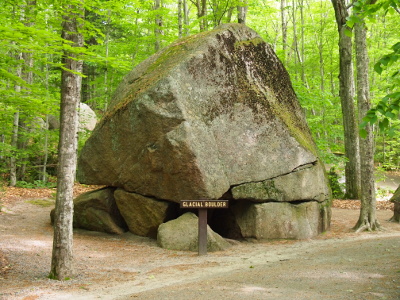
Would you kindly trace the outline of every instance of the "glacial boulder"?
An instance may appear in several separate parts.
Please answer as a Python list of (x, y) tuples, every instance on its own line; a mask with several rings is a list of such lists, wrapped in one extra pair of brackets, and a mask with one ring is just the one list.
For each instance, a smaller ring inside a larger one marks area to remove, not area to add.
[[(193, 199), (228, 199), (232, 202), (247, 202), (246, 209), (255, 210), (255, 204), (284, 211), (282, 218), (294, 218), (291, 222), (300, 223), (303, 219), (293, 217), (303, 213), (308, 214), (308, 210), (296, 209), (293, 214), (293, 205), (310, 201), (313, 212), (323, 207), (329, 210), (330, 191), (327, 184), (324, 168), (318, 157), (316, 148), (302, 110), (292, 87), (288, 73), (269, 45), (264, 42), (256, 32), (241, 24), (225, 24), (212, 30), (178, 40), (138, 65), (123, 81), (117, 89), (108, 110), (96, 127), (79, 155), (77, 177), (81, 183), (108, 185), (138, 196), (117, 203), (125, 219), (140, 219), (129, 217), (133, 203), (139, 198), (144, 201), (176, 202)], [(249, 230), (242, 226), (244, 215), (248, 218), (257, 217), (257, 228), (270, 220), (267, 213), (248, 213), (240, 216), (231, 208), (227, 214), (230, 222), (221, 217), (217, 222), (226, 227), (229, 222), (235, 229), (235, 235), (246, 237)], [(311, 236), (327, 229), (329, 213), (311, 213), (305, 217), (311, 225), (307, 234), (298, 234), (299, 238)], [(159, 218), (165, 215), (165, 206), (161, 205)], [(262, 231), (252, 230), (252, 236)], [(281, 235), (296, 237), (295, 233)]]

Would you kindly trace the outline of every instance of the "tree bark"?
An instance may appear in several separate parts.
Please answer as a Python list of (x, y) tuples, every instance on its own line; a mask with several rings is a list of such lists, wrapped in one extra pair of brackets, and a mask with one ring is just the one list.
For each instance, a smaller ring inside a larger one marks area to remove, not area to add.
[[(368, 135), (364, 138), (360, 138), (360, 151), (361, 173), (361, 204), (360, 215), (357, 223), (354, 228), (357, 232), (367, 230), (369, 231), (379, 229), (380, 225), (376, 216), (376, 198), (375, 191), (374, 168), (374, 148), (373, 129), (369, 122), (365, 129)], [(369, 80), (369, 62), (366, 39), (366, 29), (364, 21), (355, 24), (355, 39), (356, 57), (357, 79), (357, 90), (358, 110), (360, 121), (367, 113), (371, 106)]]
[[(296, 12), (297, 8), (296, 5), (295, 0), (292, 0), (292, 8), (291, 6), (292, 11), (292, 15), (293, 35), (293, 46), (292, 48), (294, 52), (293, 59), (293, 65), (295, 66), (293, 74), (294, 74), (294, 78), (297, 80), (298, 79), (297, 72), (298, 68), (297, 66), (299, 62), (301, 66), (301, 63), (298, 46), (297, 29)], [(289, 57), (291, 56), (290, 54)]]
[[(49, 277), (54, 279), (63, 280), (67, 279), (73, 275), (72, 257), (73, 235), (73, 189), (76, 170), (77, 148), (78, 112), (78, 108), (80, 101), (82, 79), (77, 73), (82, 73), (82, 61), (77, 58), (78, 54), (71, 52), (64, 52), (63, 62), (64, 68), (61, 76), (61, 100), (60, 123), (59, 160), (57, 183), (57, 192), (54, 225), (54, 233), (51, 269)], [(62, 37), (67, 41), (71, 41), (74, 47), (83, 47), (83, 36), (78, 32), (79, 24), (78, 19), (83, 18), (83, 13), (77, 13), (80, 9), (70, 4), (63, 17), (62, 32)]]
[[(28, 122), (30, 123), (33, 121), (20, 116), (19, 120), (18, 141), (18, 153), (25, 153), (28, 148), (29, 138), (29, 133)], [(27, 87), (24, 88), (24, 93), (29, 94), (30, 93), (29, 86), (33, 84), (33, 74), (32, 70), (33, 68), (33, 58), (32, 53), (22, 53), (22, 58), (24, 63), (23, 67), (22, 78), (26, 83)], [(21, 161), (17, 170), (17, 180), (25, 181), (27, 160), (28, 161), (30, 156), (25, 154), (20, 157)], [(28, 27), (33, 26), (33, 22), (29, 21), (30, 17), (28, 16), (33, 7), (32, 5), (37, 4), (33, 1), (28, 3), (28, 7), (26, 9), (26, 20), (25, 25)]]
[(285, 8), (286, 8), (286, 4), (285, 0), (281, 0), (280, 3), (281, 24), (282, 36), (282, 51), (283, 49), (282, 59), (283, 63), (286, 63), (287, 47), (287, 24)]
[(305, 39), (304, 30), (305, 26), (304, 17), (304, 0), (299, 0), (300, 20), (301, 25), (300, 36), (300, 51), (299, 58), (301, 69), (301, 78), (304, 85), (308, 88), (309, 88), (309, 86), (306, 78), (305, 67)]
[(180, 39), (183, 35), (183, 27), (182, 8), (182, 0), (178, 0), (178, 35)]
[(238, 9), (238, 23), (242, 24), (246, 24), (246, 19), (248, 7), (247, 4), (247, 0), (244, 0), (243, 3), (245, 5), (241, 6), (238, 6), (237, 11)]
[[(29, 138), (29, 132), (28, 123), (33, 122), (27, 118), (24, 114), (20, 114), (18, 127), (19, 127), (17, 136), (18, 140), (17, 145), (19, 155), (20, 153), (19, 160), (20, 160), (19, 165), (17, 169), (17, 180), (25, 181), (25, 179), (27, 162), (30, 156), (25, 153), (28, 148)], [(24, 94), (26, 95), (30, 94), (30, 87), (33, 83), (33, 54), (29, 52), (23, 52), (22, 55), (23, 66), (22, 67), (22, 73), (21, 75), (26, 84), (26, 85), (20, 89), (24, 89)], [(33, 27), (35, 19), (34, 15), (34, 11), (36, 4), (36, 0), (31, 1), (27, 1), (21, 8), (22, 13), (21, 14), (20, 19), (26, 27)]]
[(184, 32), (186, 36), (189, 35), (189, 11), (187, 3), (187, 0), (183, 0), (183, 18), (185, 27)]
[(352, 60), (352, 43), (351, 38), (345, 34), (345, 30), (350, 30), (346, 25), (346, 19), (348, 16), (345, 0), (332, 0), (332, 2), (335, 12), (339, 35), (339, 49), (340, 69), (339, 80), (340, 88), (339, 93), (341, 101), (343, 119), (344, 133), (345, 153), (347, 160), (345, 168), (346, 184), (346, 197), (350, 199), (359, 199), (360, 193), (360, 170), (359, 147), (359, 142), (354, 101), (354, 80)]
[(43, 145), (44, 154), (42, 170), (41, 179), (44, 183), (47, 182), (47, 171), (48, 153), (48, 140), (49, 122), (48, 118), (49, 119), (48, 115), (46, 115), (45, 124), (45, 126), (43, 130), (44, 132), (45, 137), (44, 140), (44, 147)]
[[(18, 141), (19, 131), (20, 111), (17, 106), (17, 110), (14, 114), (13, 121), (13, 127), (11, 141), (11, 145), (13, 153), (10, 159), (10, 180), (9, 185), (12, 187), (16, 186), (17, 180), (17, 155)], [(16, 76), (22, 79), (22, 66), (21, 64), (17, 66), (16, 72)], [(21, 87), (18, 83), (14, 88), (15, 93), (21, 95)], [(18, 53), (16, 58), (20, 61), (23, 61), (22, 53)]]
[[(16, 153), (18, 137), (18, 133), (19, 115), (19, 111), (14, 112), (13, 125), (13, 133), (11, 139), (11, 145), (13, 153), (10, 159), (10, 179), (9, 186), (13, 187), (16, 186), (17, 180), (17, 164)], [(18, 92), (16, 88), (15, 90), (17, 92)]]
[(104, 76), (104, 95), (105, 97), (103, 107), (102, 106), (103, 111), (107, 111), (108, 106), (109, 102), (110, 101), (108, 96), (109, 92), (108, 88), (109, 88), (108, 76), (108, 72), (109, 66), (108, 68), (109, 48), (110, 34), (111, 14), (111, 10), (109, 9), (107, 14), (108, 16), (107, 25), (105, 31), (105, 58), (106, 58)]
[[(3, 144), (4, 147), (5, 141), (5, 134), (0, 134), (0, 143)], [(3, 152), (0, 152), (0, 160), (4, 159)]]
[(199, 20), (199, 27), (201, 32), (207, 30), (207, 21), (204, 17), (206, 16), (206, 12), (207, 2), (206, 0), (196, 0), (197, 14), (197, 16)]
[[(161, 43), (160, 38), (163, 33), (162, 28), (163, 24), (162, 22), (162, 18), (160, 14), (157, 14), (155, 20), (155, 52), (159, 51), (161, 47)], [(154, 5), (154, 9), (155, 11), (160, 10), (161, 6), (161, 0), (155, 0)]]

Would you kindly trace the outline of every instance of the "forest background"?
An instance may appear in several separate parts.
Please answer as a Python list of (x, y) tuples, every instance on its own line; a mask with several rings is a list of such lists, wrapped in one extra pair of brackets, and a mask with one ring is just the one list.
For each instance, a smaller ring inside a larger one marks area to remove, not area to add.
[[(50, 127), (53, 116), (59, 117), (62, 61), (63, 50), (77, 53), (84, 62), (83, 71), (82, 101), (90, 106), (100, 118), (105, 111), (115, 89), (124, 76), (136, 65), (160, 49), (181, 37), (212, 29), (220, 24), (241, 21), (258, 32), (266, 42), (270, 43), (290, 74), (293, 86), (303, 108), (324, 163), (335, 168), (336, 172), (342, 173), (344, 158), (344, 140), (341, 103), (339, 97), (339, 68), (338, 33), (332, 1), (326, 0), (249, 0), (245, 1), (229, 0), (162, 0), (108, 0), (85, 0), (85, 16), (81, 23), (81, 30), (85, 39), (83, 48), (75, 49), (61, 39), (62, 7), (72, 2), (49, 0), (0, 0), (0, 170), (2, 182), (10, 182), (10, 173), (16, 172), (16, 182), (11, 184), (23, 187), (54, 186), (58, 156), (57, 150), (59, 131)], [(383, 0), (388, 4), (387, 8), (370, 12), (370, 18), (366, 18), (370, 73), (371, 100), (375, 104), (397, 104), (400, 97), (399, 71), (400, 33), (399, 12), (390, 3), (396, 3), (399, 8), (398, 0)], [(377, 109), (378, 113), (370, 114), (369, 119), (374, 125), (375, 161), (377, 167), (387, 170), (400, 170), (400, 148), (399, 111), (398, 106), (391, 110)], [(90, 132), (79, 132), (79, 146), (83, 145)], [(336, 199), (343, 196), (341, 189), (333, 187)], [(349, 18), (349, 24), (357, 21), (354, 16)], [(360, 125), (364, 116), (358, 116)]]

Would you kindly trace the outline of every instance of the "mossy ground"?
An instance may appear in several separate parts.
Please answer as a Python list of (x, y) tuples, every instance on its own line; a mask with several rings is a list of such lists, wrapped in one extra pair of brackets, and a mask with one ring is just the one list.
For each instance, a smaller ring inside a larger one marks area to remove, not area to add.
[(50, 207), (55, 205), (55, 200), (49, 199), (35, 199), (33, 200), (27, 200), (26, 202), (37, 206), (44, 207)]

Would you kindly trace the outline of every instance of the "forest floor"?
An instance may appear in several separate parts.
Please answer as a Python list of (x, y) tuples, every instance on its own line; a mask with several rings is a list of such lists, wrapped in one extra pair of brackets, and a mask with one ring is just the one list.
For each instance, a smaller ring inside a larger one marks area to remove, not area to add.
[[(82, 230), (74, 230), (74, 258), (75, 276), (69, 280), (61, 282), (47, 279), (50, 268), (53, 235), (49, 215), (54, 203), (54, 189), (25, 189), (4, 187), (0, 193), (0, 299), (161, 299), (365, 299), (400, 299), (400, 225), (386, 221), (393, 215), (391, 202), (379, 200), (377, 214), (384, 231), (356, 233), (351, 230), (359, 216), (359, 201), (349, 200), (335, 200), (333, 204), (331, 230), (313, 239), (300, 241), (286, 240), (237, 242), (228, 250), (200, 256), (193, 252), (173, 251), (159, 248), (154, 240), (127, 233), (120, 236)], [(91, 188), (77, 185), (76, 195)]]

